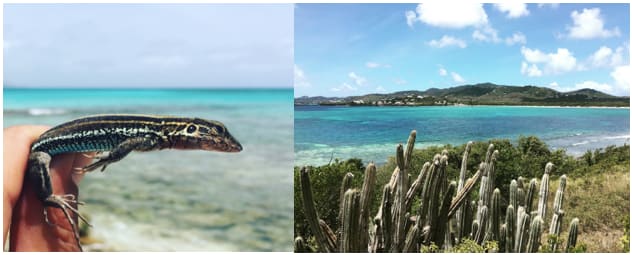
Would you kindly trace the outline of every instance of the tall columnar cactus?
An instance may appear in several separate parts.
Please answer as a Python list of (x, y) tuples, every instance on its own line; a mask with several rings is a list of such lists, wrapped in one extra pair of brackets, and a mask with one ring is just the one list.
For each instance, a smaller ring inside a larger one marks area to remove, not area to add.
[(487, 206), (483, 205), (480, 210), (480, 221), (479, 223), (478, 230), (476, 233), (475, 240), (478, 244), (482, 244), (484, 240), (484, 238), (486, 231), (486, 227), (488, 219), (488, 210)]
[(506, 224), (502, 224), (500, 228), (500, 235), (498, 245), (498, 250), (501, 252), (508, 252), (505, 250), (507, 245), (506, 244), (508, 235), (507, 231)]
[(517, 182), (516, 180), (512, 180), (510, 183), (510, 188), (509, 193), (510, 191), (509, 198), (509, 204), (513, 206), (514, 208), (518, 208), (518, 187)]
[(491, 208), (487, 232), (490, 237), (485, 239), (489, 240), (500, 240), (500, 217), (501, 219), (500, 210), (500, 190), (496, 188), (493, 193), (492, 197)]
[[(465, 182), (466, 181), (467, 163), (469, 155), (473, 142), (469, 141), (466, 146), (462, 158), (461, 167), (457, 189), (457, 194), (461, 192), (464, 188)], [(462, 238), (463, 234), (465, 211), (464, 207), (458, 207), (455, 217), (457, 222), (456, 227), (457, 239), (459, 240)]]
[(376, 172), (377, 170), (375, 164), (371, 163), (365, 168), (364, 179), (363, 184), (359, 199), (360, 216), (358, 220), (358, 224), (360, 232), (359, 237), (360, 239), (358, 244), (362, 247), (367, 247), (368, 243), (368, 226), (370, 219), (370, 206), (373, 200), (373, 196), (376, 180)]
[(532, 222), (529, 231), (529, 238), (526, 252), (530, 253), (534, 253), (537, 252), (540, 245), (541, 229), (543, 222), (542, 218), (538, 216), (536, 216)]
[(549, 245), (550, 251), (555, 252), (556, 252), (559, 238), (561, 229), (562, 219), (563, 221), (564, 212), (563, 210), (559, 210), (553, 214), (552, 220), (550, 225), (549, 232), (550, 235), (554, 235), (556, 237), (556, 241), (554, 242), (550, 242)]
[(504, 247), (505, 252), (514, 252), (514, 243), (515, 237), (516, 223), (515, 210), (514, 208), (511, 204), (507, 206), (506, 213), (505, 221), (506, 231), (506, 236), (505, 249)]
[(566, 185), (566, 179), (567, 179), (566, 175), (562, 175), (560, 178), (560, 182), (554, 199), (553, 209), (553, 213), (555, 213), (562, 209), (563, 202), (564, 198), (564, 193)]
[(578, 218), (574, 218), (571, 222), (570, 225), (567, 243), (566, 250), (564, 251), (569, 252), (576, 246), (578, 230), (579, 220)]
[(527, 189), (525, 200), (525, 211), (530, 212), (532, 211), (533, 200), (535, 196), (535, 192), (537, 184), (537, 180), (535, 178), (531, 179), (531, 180)]
[(517, 237), (515, 241), (515, 244), (514, 251), (519, 253), (524, 252), (525, 252), (528, 236), (528, 229), (530, 216), (522, 210), (519, 210), (523, 207), (520, 207), (518, 211), (519, 211), (518, 216), (519, 214), (518, 220), (517, 227), (518, 225), (517, 232)]
[(307, 220), (311, 230), (315, 237), (317, 242), (319, 251), (324, 252), (330, 252), (335, 251), (336, 245), (330, 241), (320, 227), (319, 218), (315, 208), (314, 204), (309, 175), (309, 172), (307, 168), (303, 167), (300, 171), (301, 193), (302, 191), (303, 204), (305, 212), (305, 216)]
[(340, 248), (340, 252), (362, 252), (362, 246), (360, 243), (360, 228), (358, 219), (360, 218), (360, 200), (359, 191), (355, 189), (346, 190), (343, 200), (343, 207), (341, 208), (343, 221), (341, 223), (341, 234), (339, 246)]
[(547, 203), (549, 186), (549, 175), (554, 165), (550, 162), (546, 164), (545, 168), (545, 172), (542, 177), (542, 181), (541, 182), (539, 195), (538, 214), (541, 218), (546, 218)]

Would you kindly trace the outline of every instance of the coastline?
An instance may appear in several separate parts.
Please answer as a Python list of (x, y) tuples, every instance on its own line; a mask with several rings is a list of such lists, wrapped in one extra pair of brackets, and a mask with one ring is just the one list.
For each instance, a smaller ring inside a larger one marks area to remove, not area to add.
[(314, 105), (300, 104), (294, 104), (294, 107), (298, 106), (301, 107), (399, 107), (403, 108), (410, 107), (518, 107), (541, 108), (584, 108), (607, 109), (630, 109), (630, 106), (576, 106), (550, 105), (552, 106), (544, 105), (487, 105), (483, 104), (477, 105), (463, 105), (465, 104), (457, 105), (351, 105), (347, 104), (337, 105), (322, 105), (318, 104)]

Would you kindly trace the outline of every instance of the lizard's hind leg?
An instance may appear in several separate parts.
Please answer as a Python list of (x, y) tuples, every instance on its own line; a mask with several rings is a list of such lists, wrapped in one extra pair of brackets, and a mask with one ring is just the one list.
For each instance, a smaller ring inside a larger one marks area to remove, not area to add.
[[(77, 216), (89, 226), (91, 226), (83, 216), (71, 205), (71, 203), (78, 204), (83, 204), (75, 200), (75, 196), (71, 194), (59, 196), (60, 195), (52, 195), (48, 197), (45, 201), (45, 206), (54, 207), (61, 209), (65, 216), (65, 217), (71, 226), (75, 239), (80, 250), (82, 250), (80, 243), (80, 239), (78, 225), (73, 219), (70, 215), (69, 210), (76, 214)], [(50, 224), (47, 214), (46, 209), (44, 211), (46, 222)]]

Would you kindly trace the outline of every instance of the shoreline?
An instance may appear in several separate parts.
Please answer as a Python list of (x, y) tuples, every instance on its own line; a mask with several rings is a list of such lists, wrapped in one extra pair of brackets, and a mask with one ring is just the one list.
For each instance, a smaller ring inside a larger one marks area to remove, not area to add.
[(630, 109), (630, 106), (557, 106), (553, 105), (549, 106), (545, 105), (380, 105), (350, 105), (346, 104), (342, 105), (312, 105), (298, 104), (294, 104), (294, 107), (298, 106), (301, 107), (309, 107), (307, 106), (316, 107), (377, 107), (375, 108), (384, 107), (399, 107), (403, 108), (408, 107), (515, 107), (544, 108), (584, 108), (607, 109)]

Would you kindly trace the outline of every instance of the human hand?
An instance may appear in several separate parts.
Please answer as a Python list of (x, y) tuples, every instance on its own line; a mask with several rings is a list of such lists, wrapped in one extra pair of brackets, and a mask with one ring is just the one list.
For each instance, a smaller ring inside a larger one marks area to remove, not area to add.
[[(15, 126), (4, 129), (3, 180), (4, 178), (3, 217), (4, 221), (3, 238), (6, 245), (8, 228), (11, 227), (9, 247), (11, 251), (80, 251), (74, 235), (74, 231), (61, 210), (57, 208), (48, 208), (48, 217), (51, 224), (46, 223), (43, 215), (44, 209), (42, 202), (38, 199), (34, 187), (24, 179), (31, 145), (49, 127), (41, 126)], [(50, 164), (50, 175), (53, 189), (56, 194), (73, 194), (78, 198), (78, 183), (72, 180), (73, 168), (82, 167), (90, 163), (93, 160), (78, 153), (66, 153), (53, 157)], [(78, 225), (77, 216), (71, 212), (74, 221)]]

